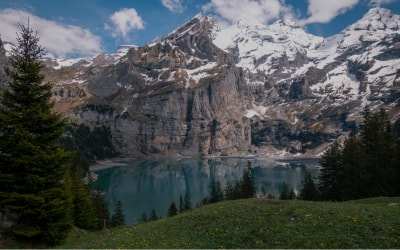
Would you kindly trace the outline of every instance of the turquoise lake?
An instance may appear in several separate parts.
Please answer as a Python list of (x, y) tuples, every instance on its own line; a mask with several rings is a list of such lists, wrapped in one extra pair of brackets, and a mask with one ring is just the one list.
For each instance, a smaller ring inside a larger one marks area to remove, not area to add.
[(170, 159), (134, 159), (122, 162), (113, 167), (95, 171), (98, 177), (93, 187), (100, 185), (104, 191), (112, 215), (116, 201), (120, 200), (123, 205), (124, 212), (126, 216), (126, 224), (130, 225), (138, 222), (144, 211), (148, 217), (154, 208), (157, 214), (165, 219), (169, 206), (173, 200), (178, 208), (180, 196), (188, 193), (193, 207), (208, 195), (210, 182), (213, 178), (220, 181), (223, 189), (227, 182), (239, 180), (249, 161), (254, 169), (256, 191), (261, 194), (261, 185), (269, 193), (279, 197), (280, 187), (285, 182), (298, 193), (301, 189), (306, 171), (317, 177), (319, 172), (319, 166), (318, 159), (277, 161), (270, 159), (228, 158), (196, 159), (191, 158), (177, 159)]

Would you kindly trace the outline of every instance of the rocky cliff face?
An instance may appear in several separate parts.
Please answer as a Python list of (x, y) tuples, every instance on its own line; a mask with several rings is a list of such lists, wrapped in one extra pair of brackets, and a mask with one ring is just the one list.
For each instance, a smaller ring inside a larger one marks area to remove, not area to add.
[(400, 118), (399, 105), (400, 58), (399, 52), (400, 17), (385, 9), (374, 8), (370, 10), (361, 20), (345, 29), (338, 35), (325, 39), (308, 34), (298, 26), (288, 21), (279, 21), (269, 26), (245, 24), (242, 19), (237, 25), (221, 31), (216, 31), (214, 41), (222, 50), (236, 54), (237, 64), (247, 72), (246, 79), (249, 84), (254, 99), (245, 115), (251, 119), (252, 131), (252, 144), (271, 152), (270, 148), (286, 150), (286, 152), (316, 155), (323, 151), (329, 142), (345, 136), (349, 131), (357, 129), (363, 107), (368, 104), (373, 110), (383, 107), (390, 111), (393, 121)]
[[(60, 108), (66, 105), (64, 99), (69, 99), (78, 108), (74, 110), (74, 115), (85, 123), (105, 124), (111, 128), (115, 144), (123, 154), (139, 156), (148, 155), (188, 155), (193, 156), (215, 154), (229, 154), (248, 150), (251, 144), (251, 132), (250, 119), (243, 117), (246, 107), (248, 87), (245, 83), (242, 70), (236, 67), (232, 57), (215, 46), (207, 33), (215, 24), (207, 17), (197, 16), (189, 22), (159, 41), (140, 48), (133, 48), (116, 64), (101, 66), (96, 65), (85, 68), (70, 69), (75, 74), (79, 73), (79, 77), (70, 85), (55, 88)], [(88, 103), (98, 103), (93, 106), (81, 106), (81, 101)], [(58, 79), (58, 72), (52, 72), (57, 76), (53, 77)], [(82, 89), (81, 95), (76, 89)]]
[(228, 155), (239, 155), (252, 154), (280, 156), (296, 155), (313, 156), (320, 154), (333, 141), (343, 138), (359, 124), (363, 107), (368, 104), (373, 110), (382, 107), (387, 109), (393, 121), (400, 118), (400, 34), (400, 17), (387, 10), (375, 8), (370, 10), (362, 19), (335, 36), (326, 39), (308, 34), (292, 21), (279, 21), (269, 26), (248, 24), (242, 18), (236, 25), (223, 29), (216, 26), (211, 18), (199, 15), (166, 36), (143, 47), (130, 46), (121, 48), (114, 54), (82, 59), (46, 61), (45, 79), (55, 83), (53, 90), (57, 110), (68, 115), (76, 122), (82, 122), (90, 126), (105, 126), (110, 128), (114, 145), (123, 155), (136, 156), (167, 155), (171, 156)]

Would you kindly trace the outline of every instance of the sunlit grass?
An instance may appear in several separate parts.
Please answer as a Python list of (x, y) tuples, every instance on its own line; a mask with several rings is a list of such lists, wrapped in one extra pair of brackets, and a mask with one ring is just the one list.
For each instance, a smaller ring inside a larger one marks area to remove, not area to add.
[[(94, 232), (74, 228), (64, 243), (57, 248), (120, 248), (124, 249), (129, 248), (336, 248), (400, 248), (400, 197), (393, 198), (377, 198), (338, 203), (328, 202), (286, 201), (262, 199), (256, 199), (229, 201), (217, 203), (192, 210), (170, 218), (141, 224)], [(42, 246), (29, 246), (20, 242), (4, 241), (0, 241), (0, 248), (46, 248)]]
[(88, 248), (400, 248), (400, 198), (378, 198), (374, 199), (340, 203), (293, 201), (285, 201), (258, 199), (241, 200), (217, 203), (193, 210), (171, 218), (113, 230), (103, 239), (84, 246)]

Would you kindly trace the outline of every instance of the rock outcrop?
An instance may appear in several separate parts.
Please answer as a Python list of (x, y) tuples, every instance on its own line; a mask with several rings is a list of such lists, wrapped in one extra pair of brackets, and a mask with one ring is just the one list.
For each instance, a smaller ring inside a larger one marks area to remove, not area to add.
[[(89, 127), (109, 128), (114, 146), (125, 156), (147, 156), (160, 155), (169, 156), (242, 155), (253, 154), (273, 156), (315, 156), (320, 154), (334, 141), (341, 140), (357, 128), (362, 119), (362, 110), (366, 104), (373, 110), (383, 107), (388, 110), (392, 121), (400, 119), (400, 16), (385, 9), (373, 8), (362, 19), (336, 35), (325, 39), (309, 34), (296, 24), (287, 20), (278, 21), (271, 25), (250, 25), (243, 19), (233, 26), (222, 29), (215, 25), (211, 18), (199, 15), (166, 36), (143, 47), (131, 46), (122, 47), (114, 54), (74, 60), (46, 60), (45, 79), (54, 83), (53, 91), (56, 110), (70, 116), (75, 123), (84, 123)], [(0, 63), (5, 59), (0, 52)]]

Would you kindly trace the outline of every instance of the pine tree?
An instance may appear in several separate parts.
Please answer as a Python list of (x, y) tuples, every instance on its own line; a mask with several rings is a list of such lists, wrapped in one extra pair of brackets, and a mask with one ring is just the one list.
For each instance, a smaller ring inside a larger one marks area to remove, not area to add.
[(39, 45), (39, 38), (30, 28), (28, 23), (28, 27), (20, 24), (21, 32), (17, 39), (18, 45), (13, 49), (10, 64), (6, 71), (11, 80), (8, 87), (1, 96), (0, 118), (0, 212), (17, 214), (19, 218), (17, 225), (9, 230), (16, 237), (22, 239), (42, 242), (54, 245), (63, 240), (67, 235), (72, 225), (71, 213), (72, 209), (72, 203), (68, 173), (71, 154), (65, 152), (59, 144), (58, 141), (65, 128), (65, 122), (60, 115), (52, 111), (53, 103), (50, 102), (51, 92), (51, 84), (42, 82), (44, 78), (39, 72), (44, 67), (40, 60), (45, 53), (44, 49)]
[(114, 213), (113, 214), (111, 218), (111, 227), (116, 227), (121, 225), (125, 225), (125, 215), (123, 209), (123, 205), (121, 201), (119, 199), (115, 205)]
[(171, 206), (169, 207), (167, 216), (170, 217), (177, 215), (178, 211), (178, 209), (176, 207), (175, 202), (173, 202), (169, 205)]
[(284, 183), (282, 184), (280, 194), (279, 199), (284, 200), (288, 200), (290, 195), (289, 187), (287, 183), (286, 182), (282, 182)]
[(73, 203), (73, 213), (74, 225), (84, 229), (93, 230), (97, 229), (98, 222), (98, 218), (96, 216), (96, 210), (93, 204), (90, 194), (90, 190), (88, 186), (83, 183), (81, 179), (77, 179), (76, 177), (72, 177), (73, 179), (72, 187)]
[(297, 198), (293, 188), (291, 188), (289, 193), (288, 200), (293, 200)]
[(183, 208), (183, 200), (182, 195), (180, 195), (179, 204), (179, 213), (182, 213), (184, 211)]
[(140, 216), (139, 222), (143, 222), (143, 223), (148, 221), (148, 217), (146, 213), (147, 212), (143, 212), (141, 215), (141, 218)]
[(244, 198), (245, 199), (254, 197), (256, 193), (254, 177), (254, 170), (251, 166), (251, 163), (249, 162), (248, 161), (247, 166), (243, 171), (243, 174), (240, 183), (240, 198)]
[(342, 159), (341, 151), (338, 144), (334, 143), (324, 154), (321, 159), (320, 163), (322, 167), (319, 177), (319, 184), (318, 188), (321, 195), (321, 199), (335, 201), (344, 200), (340, 191), (340, 179), (342, 167), (341, 157)]
[(209, 202), (211, 203), (215, 203), (224, 200), (223, 193), (220, 181), (213, 179), (212, 181), (211, 179), (210, 190)]
[(156, 213), (155, 209), (154, 208), (151, 212), (149, 221), (150, 220), (151, 221), (155, 221), (159, 219), (159, 218)]
[(192, 207), (190, 197), (188, 193), (186, 192), (184, 197), (183, 204), (183, 211), (187, 211), (191, 210)]
[(110, 226), (110, 214), (107, 203), (104, 196), (104, 193), (100, 185), (98, 185), (96, 190), (92, 190), (91, 193), (91, 197), (92, 203), (95, 209), (95, 212), (97, 220), (97, 229), (104, 229)]
[(313, 178), (310, 172), (306, 172), (305, 177), (303, 183), (303, 187), (300, 192), (300, 199), (305, 200), (309, 200), (314, 201), (319, 199), (318, 191), (313, 180)]

